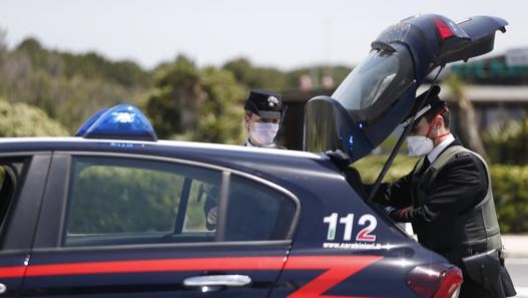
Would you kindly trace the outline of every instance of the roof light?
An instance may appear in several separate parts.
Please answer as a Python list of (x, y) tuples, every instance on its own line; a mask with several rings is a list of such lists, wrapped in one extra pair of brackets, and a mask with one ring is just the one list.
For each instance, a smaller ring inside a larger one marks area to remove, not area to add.
[(144, 114), (137, 108), (128, 104), (122, 104), (110, 108), (104, 109), (99, 111), (86, 121), (76, 133), (75, 136), (87, 138), (115, 139), (136, 140), (157, 141), (157, 136), (152, 126)]
[(451, 37), (455, 36), (455, 34), (452, 29), (445, 21), (445, 20), (440, 17), (436, 17), (438, 18), (434, 18), (434, 24), (438, 33), (439, 33), (441, 40), (445, 40)]

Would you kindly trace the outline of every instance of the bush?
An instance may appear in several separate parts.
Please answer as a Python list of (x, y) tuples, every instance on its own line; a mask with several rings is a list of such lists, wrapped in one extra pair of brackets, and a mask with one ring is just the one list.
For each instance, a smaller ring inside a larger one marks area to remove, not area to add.
[(528, 119), (522, 120), (510, 120), (496, 124), (488, 129), (483, 135), (483, 141), (486, 147), (487, 153), (491, 161), (498, 164), (521, 165), (528, 163), (528, 155), (525, 153), (528, 152)]
[[(387, 155), (371, 155), (357, 161), (352, 165), (360, 172), (363, 183), (369, 184), (374, 183), (382, 169), (382, 168), (388, 157)], [(405, 156), (405, 155), (400, 154), (397, 155), (383, 180), (385, 182), (394, 182), (399, 178), (409, 173), (413, 168), (418, 159), (419, 158)]]
[(494, 196), (498, 218), (502, 233), (515, 233), (528, 232), (528, 187), (526, 183), (528, 180), (528, 166), (494, 165), (490, 167), (492, 178)]
[(59, 123), (52, 119), (43, 111), (39, 108), (22, 103), (10, 104), (0, 98), (0, 137), (21, 137), (44, 136), (67, 136), (68, 134), (67, 130)]

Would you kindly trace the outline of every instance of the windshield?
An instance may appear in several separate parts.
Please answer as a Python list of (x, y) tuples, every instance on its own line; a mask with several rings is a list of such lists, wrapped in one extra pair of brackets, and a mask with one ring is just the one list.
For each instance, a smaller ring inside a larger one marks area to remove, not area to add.
[(363, 110), (373, 105), (380, 97), (383, 92), (394, 79), (399, 69), (399, 60), (397, 55), (393, 55), (394, 52), (385, 50), (372, 50), (367, 58), (353, 70), (334, 93), (331, 97), (337, 100), (348, 110)]

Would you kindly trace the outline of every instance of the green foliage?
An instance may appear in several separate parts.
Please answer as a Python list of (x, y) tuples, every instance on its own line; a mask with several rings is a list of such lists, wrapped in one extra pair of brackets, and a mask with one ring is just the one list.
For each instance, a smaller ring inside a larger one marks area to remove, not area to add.
[(243, 90), (237, 83), (232, 73), (221, 69), (209, 68), (199, 69), (187, 58), (181, 56), (172, 64), (166, 65), (158, 70), (155, 81), (156, 90), (146, 103), (146, 110), (159, 137), (164, 138), (176, 138), (196, 141), (240, 144), (242, 140), (242, 126), (243, 110), (242, 106)]
[(195, 127), (198, 107), (203, 99), (203, 92), (200, 85), (200, 72), (193, 62), (183, 56), (179, 56), (173, 64), (169, 64), (159, 69), (155, 75), (155, 83), (156, 89), (148, 99), (146, 105), (146, 111), (159, 137), (163, 139), (171, 137), (175, 134), (181, 134)]
[(143, 69), (135, 63), (130, 61), (121, 61), (113, 62), (94, 52), (78, 55), (48, 50), (42, 47), (38, 40), (32, 38), (28, 38), (21, 42), (16, 49), (15, 53), (22, 54), (28, 57), (31, 61), (32, 66), (37, 69), (43, 69), (48, 71), (51, 76), (61, 75), (67, 78), (72, 78), (77, 76), (81, 76), (86, 79), (97, 79), (106, 81), (130, 88), (131, 87), (149, 87), (152, 82), (151, 74)]
[[(358, 170), (364, 183), (371, 184), (375, 182), (383, 167), (388, 158), (388, 155), (374, 155), (374, 154), (356, 161), (352, 166)], [(395, 158), (392, 164), (384, 178), (383, 182), (394, 182), (399, 178), (411, 172), (411, 171), (418, 160), (416, 157), (409, 157), (405, 155), (398, 154)]]
[(64, 127), (59, 123), (51, 119), (41, 110), (23, 103), (11, 104), (3, 100), (0, 100), (0, 137), (11, 137), (34, 136), (67, 136), (68, 133)]
[(287, 89), (285, 77), (285, 74), (278, 70), (270, 68), (258, 67), (252, 65), (248, 59), (244, 58), (239, 58), (228, 62), (222, 68), (233, 73), (237, 81), (245, 86), (246, 88), (251, 89), (257, 88), (281, 91)]
[(228, 62), (220, 69), (196, 67), (192, 61), (180, 55), (174, 62), (161, 64), (152, 71), (146, 71), (132, 61), (112, 61), (97, 53), (75, 54), (47, 49), (36, 38), (27, 38), (12, 50), (8, 49), (5, 39), (6, 33), (0, 29), (0, 96), (12, 103), (24, 103), (36, 106), (44, 111), (53, 119), (59, 122), (72, 134), (92, 115), (101, 109), (120, 103), (129, 103), (134, 104), (145, 110), (150, 117), (160, 137), (204, 141), (240, 144), (242, 140), (242, 101), (250, 88), (267, 89), (281, 91), (298, 89), (300, 77), (307, 74), (316, 76), (315, 80), (320, 81), (323, 75), (331, 75), (337, 85), (348, 73), (350, 68), (342, 67), (316, 66), (289, 71), (283, 71), (268, 67), (255, 66), (248, 59), (240, 58)]
[(204, 141), (217, 143), (240, 144), (243, 142), (242, 137), (243, 131), (242, 127), (243, 111), (241, 100), (244, 96), (242, 88), (238, 86), (231, 73), (224, 70), (220, 70), (213, 68), (207, 68), (202, 71), (203, 77), (203, 84), (204, 90), (207, 95), (203, 105), (200, 110), (200, 117), (196, 128), (192, 134), (191, 140), (198, 141)]
[[(327, 75), (331, 76), (336, 87), (350, 72), (351, 68), (342, 66), (318, 66), (301, 68), (290, 71), (282, 71), (271, 68), (259, 67), (252, 65), (248, 59), (244, 58), (238, 58), (226, 63), (223, 68), (233, 73), (237, 81), (249, 89), (257, 88), (273, 90), (280, 92), (290, 90), (298, 90), (300, 80), (303, 75), (310, 75), (315, 82), (321, 82), (323, 77)], [(321, 88), (320, 83), (316, 83), (313, 87), (314, 89)]]
[(6, 33), (0, 29), (0, 96), (12, 103), (24, 103), (40, 108), (51, 118), (59, 122), (72, 134), (92, 115), (101, 109), (120, 103), (129, 103), (134, 104), (145, 110), (150, 117), (160, 137), (239, 144), (243, 142), (242, 111), (242, 102), (249, 88), (268, 89), (277, 91), (298, 90), (300, 77), (307, 74), (314, 76), (315, 80), (320, 81), (323, 75), (331, 75), (337, 85), (348, 73), (350, 68), (342, 67), (316, 66), (289, 71), (283, 71), (272, 68), (255, 66), (248, 59), (240, 58), (228, 62), (220, 69), (196, 67), (192, 61), (180, 55), (174, 62), (161, 64), (152, 71), (146, 71), (132, 61), (112, 61), (97, 53), (75, 54), (47, 49), (36, 38), (27, 38), (12, 50), (8, 49), (5, 39)]
[(77, 168), (79, 176), (73, 180), (69, 209), (68, 233), (80, 235), (88, 234), (160, 232), (170, 234), (174, 232), (177, 212), (185, 212), (184, 231), (192, 231), (205, 230), (205, 218), (203, 208), (204, 200), (198, 200), (199, 188), (203, 183), (199, 181), (192, 181), (186, 208), (180, 205), (181, 195), (185, 193), (184, 188), (185, 177), (173, 173), (160, 171), (119, 167), (113, 167), (89, 165)]
[(449, 75), (444, 79), (444, 83), (448, 86), (450, 90), (456, 98), (459, 98), (464, 95), (465, 91), (465, 85), (463, 81), (462, 81), (460, 77), (453, 73)]
[[(175, 211), (179, 203), (179, 195), (183, 182), (181, 177), (159, 172), (148, 172), (127, 168), (113, 168), (92, 166), (82, 171), (72, 187), (73, 199), (70, 207), (71, 213), (69, 217), (73, 222), (68, 223), (69, 233), (95, 233), (142, 232), (172, 232), (176, 215)], [(123, 214), (127, 218), (122, 218)]]
[(526, 154), (528, 151), (528, 119), (523, 119), (521, 120), (510, 120), (495, 124), (486, 131), (483, 136), (483, 141), (486, 146), (488, 155), (493, 162), (502, 164), (517, 165), (528, 164), (528, 155)]
[(528, 188), (526, 184), (528, 180), (528, 166), (495, 165), (490, 168), (492, 179), (494, 196), (498, 218), (502, 233), (524, 233), (528, 232)]
[(6, 31), (1, 28), (0, 29), (0, 53), (7, 51), (7, 46), (6, 35), (7, 35)]
[(0, 95), (12, 103), (25, 103), (39, 107), (43, 110), (52, 118), (62, 123), (71, 134), (77, 130), (83, 122), (100, 109), (124, 102), (133, 103), (149, 89), (152, 81), (151, 74), (143, 70), (134, 63), (125, 61), (121, 62), (112, 62), (94, 53), (83, 55), (75, 55), (48, 50), (42, 47), (38, 41), (30, 38), (25, 40), (13, 51), (4, 52), (0, 61)]

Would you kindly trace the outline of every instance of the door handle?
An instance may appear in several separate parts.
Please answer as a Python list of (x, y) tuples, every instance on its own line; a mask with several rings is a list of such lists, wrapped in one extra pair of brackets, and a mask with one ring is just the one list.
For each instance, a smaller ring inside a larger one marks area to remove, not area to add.
[(247, 285), (251, 283), (251, 279), (249, 276), (241, 275), (207, 275), (203, 276), (198, 276), (186, 278), (184, 279), (183, 283), (185, 286), (196, 287), (212, 287), (216, 286), (235, 287), (242, 287)]

